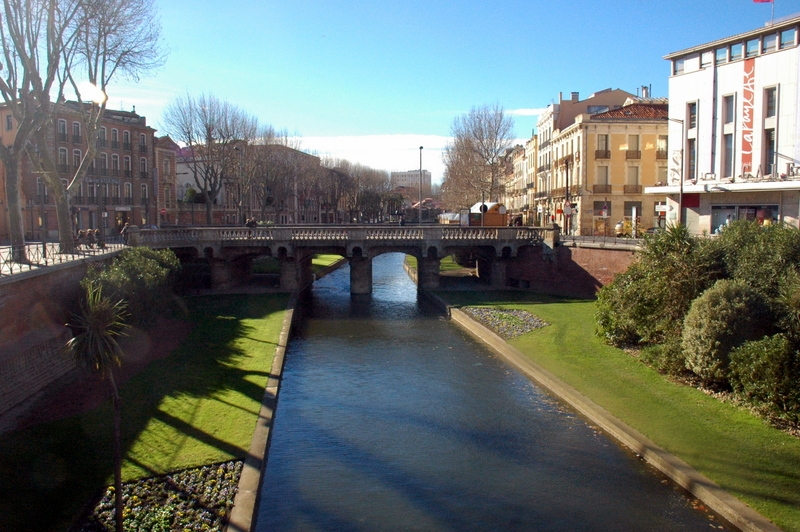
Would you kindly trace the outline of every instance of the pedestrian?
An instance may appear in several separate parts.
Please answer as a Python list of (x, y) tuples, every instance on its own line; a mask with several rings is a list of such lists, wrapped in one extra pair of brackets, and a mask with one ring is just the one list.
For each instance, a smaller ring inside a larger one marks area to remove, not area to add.
[(90, 229), (89, 228), (86, 232), (86, 239), (87, 247), (91, 249), (93, 249), (96, 242), (95, 234), (94, 230)]
[(129, 224), (126, 222), (120, 232), (123, 238), (123, 241), (124, 245), (128, 245), (129, 239)]
[(99, 229), (95, 229), (94, 232), (94, 238), (97, 244), (98, 249), (104, 249), (105, 245), (102, 233)]

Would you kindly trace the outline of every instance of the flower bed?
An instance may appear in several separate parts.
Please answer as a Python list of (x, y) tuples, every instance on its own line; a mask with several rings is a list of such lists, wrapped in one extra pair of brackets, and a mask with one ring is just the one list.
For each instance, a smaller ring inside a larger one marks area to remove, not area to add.
[(461, 309), (473, 318), (490, 328), (504, 338), (510, 339), (532, 331), (545, 326), (550, 325), (540, 318), (524, 310), (512, 310), (483, 307), (465, 307)]
[[(123, 484), (124, 506), (124, 526), (126, 531), (167, 531), (171, 530), (194, 531), (222, 531), (232, 508), (243, 463), (238, 460), (194, 468)], [(105, 532), (114, 530), (114, 489), (111, 485), (98, 503), (74, 530), (81, 532)]]

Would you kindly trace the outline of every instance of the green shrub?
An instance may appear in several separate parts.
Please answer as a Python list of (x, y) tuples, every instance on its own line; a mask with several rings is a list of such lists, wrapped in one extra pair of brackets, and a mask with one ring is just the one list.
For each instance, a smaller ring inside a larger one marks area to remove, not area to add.
[(784, 417), (797, 421), (800, 410), (800, 356), (794, 344), (782, 333), (759, 340), (747, 342), (733, 350), (730, 355), (730, 381), (734, 391), (741, 397), (752, 404), (766, 406), (773, 415)]
[(726, 227), (712, 244), (722, 254), (727, 277), (743, 281), (756, 288), (770, 299), (777, 297), (785, 275), (796, 272), (800, 263), (800, 231), (784, 224), (776, 224), (761, 226), (751, 221), (739, 220)]
[(682, 338), (682, 346), (686, 361), (686, 366), (708, 384), (723, 385), (727, 383), (729, 354), (732, 349), (749, 340), (759, 339), (771, 331), (772, 318), (768, 303), (758, 290), (740, 281), (719, 280), (693, 302), (684, 322)]
[(145, 325), (153, 323), (160, 312), (166, 309), (173, 300), (173, 286), (176, 274), (180, 267), (178, 259), (171, 250), (155, 250), (145, 247), (137, 247), (126, 249), (105, 268), (89, 270), (82, 282), (83, 287), (96, 281), (102, 286), (103, 292), (107, 297), (124, 299), (127, 303), (131, 323)]
[(637, 259), (626, 272), (616, 276), (614, 281), (600, 290), (597, 303), (597, 334), (613, 345), (637, 344), (650, 345), (662, 343), (671, 338), (680, 338), (685, 316), (693, 300), (721, 276), (722, 269), (718, 251), (709, 245), (706, 240), (693, 237), (684, 226), (671, 226), (647, 239), (642, 249), (637, 252)]
[(688, 373), (686, 366), (686, 360), (682, 350), (680, 339), (676, 338), (661, 344), (646, 347), (642, 351), (641, 358), (645, 363), (654, 368), (660, 373), (675, 376), (679, 376)]

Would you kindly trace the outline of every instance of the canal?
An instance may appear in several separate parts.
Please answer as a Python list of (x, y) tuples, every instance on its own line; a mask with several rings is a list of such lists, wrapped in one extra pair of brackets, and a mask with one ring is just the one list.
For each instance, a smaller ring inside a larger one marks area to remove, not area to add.
[(660, 474), (623, 449), (462, 332), (416, 296), (416, 288), (402, 270), (402, 254), (388, 254), (374, 259), (372, 296), (350, 296), (349, 269), (345, 267), (316, 282), (306, 303), (305, 319), (289, 346), (256, 522), (257, 531), (310, 530), (443, 530), (539, 530), (666, 531), (707, 530), (720, 525), (692, 507), (691, 501)]

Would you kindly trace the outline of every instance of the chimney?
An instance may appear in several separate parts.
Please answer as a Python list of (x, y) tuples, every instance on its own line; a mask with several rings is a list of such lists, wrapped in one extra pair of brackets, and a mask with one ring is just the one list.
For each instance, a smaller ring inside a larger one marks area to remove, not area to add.
[(571, 95), (571, 101), (573, 102), (577, 102), (579, 99), (579, 92), (572, 92)]
[(643, 85), (641, 88), (642, 92), (642, 98), (646, 99), (650, 97), (649, 94), (649, 89), (647, 86)]

